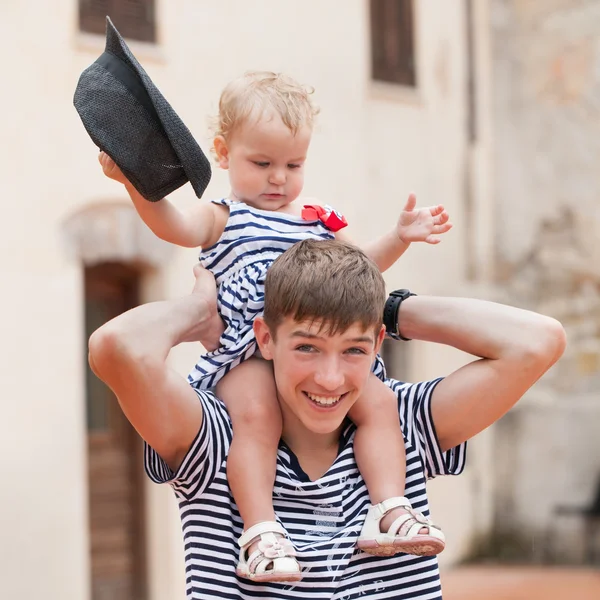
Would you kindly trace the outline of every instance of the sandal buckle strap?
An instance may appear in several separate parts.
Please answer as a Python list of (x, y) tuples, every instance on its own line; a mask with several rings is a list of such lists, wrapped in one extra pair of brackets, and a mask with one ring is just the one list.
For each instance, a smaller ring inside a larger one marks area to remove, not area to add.
[(409, 513), (417, 523), (424, 525), (428, 525), (427, 526), (431, 524), (430, 520), (421, 513), (411, 508), (407, 508), (407, 513)]
[(396, 508), (404, 508), (408, 510), (412, 510), (412, 507), (409, 501), (406, 497), (393, 497), (385, 500), (374, 506), (379, 510), (381, 518), (386, 514), (392, 510)]
[(265, 558), (270, 559), (283, 558), (296, 555), (295, 549), (290, 541), (284, 538), (280, 538), (273, 542), (265, 540), (261, 540), (258, 544), (257, 548), (261, 551)]
[(284, 528), (278, 523), (274, 521), (264, 521), (266, 522), (261, 522), (251, 527), (242, 533), (238, 541), (239, 547), (244, 547), (251, 543), (253, 539), (265, 533), (277, 533), (284, 536), (286, 535)]

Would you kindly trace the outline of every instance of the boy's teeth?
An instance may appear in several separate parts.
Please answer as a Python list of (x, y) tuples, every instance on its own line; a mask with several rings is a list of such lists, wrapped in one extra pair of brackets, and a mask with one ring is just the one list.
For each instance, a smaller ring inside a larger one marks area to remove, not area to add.
[(310, 399), (318, 404), (326, 406), (334, 404), (340, 400), (341, 396), (337, 396), (325, 397), (307, 393)]

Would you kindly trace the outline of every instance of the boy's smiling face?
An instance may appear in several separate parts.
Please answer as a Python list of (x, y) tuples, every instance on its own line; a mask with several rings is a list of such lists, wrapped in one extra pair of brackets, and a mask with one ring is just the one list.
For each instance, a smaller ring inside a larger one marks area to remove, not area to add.
[(283, 122), (279, 116), (264, 115), (254, 122), (249, 122), (236, 129), (226, 141), (221, 135), (214, 139), (214, 147), (220, 167), (228, 170), (231, 187), (231, 199), (239, 200), (255, 208), (265, 210), (276, 211), (294, 201), (301, 193), (304, 181), (304, 164), (313, 132), (306, 126), (302, 127), (294, 134)]
[(319, 322), (311, 321), (298, 322), (288, 316), (280, 323), (274, 337), (262, 318), (257, 318), (254, 327), (257, 341), (264, 359), (273, 360), (273, 367), (284, 424), (284, 438), (287, 429), (305, 430), (315, 434), (330, 434), (339, 430), (350, 409), (362, 393), (371, 371), (372, 364), (381, 345), (385, 333), (384, 328), (364, 330), (361, 324), (354, 324), (344, 331), (331, 334)]

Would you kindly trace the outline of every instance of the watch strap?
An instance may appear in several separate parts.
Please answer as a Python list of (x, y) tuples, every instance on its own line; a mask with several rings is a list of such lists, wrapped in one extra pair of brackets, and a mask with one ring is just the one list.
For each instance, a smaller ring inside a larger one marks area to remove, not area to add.
[(398, 315), (401, 303), (408, 298), (412, 296), (416, 296), (416, 294), (407, 289), (401, 289), (391, 292), (386, 301), (384, 308), (383, 322), (386, 329), (387, 334), (394, 339), (405, 341), (411, 341), (410, 338), (405, 337), (400, 333), (398, 325)]

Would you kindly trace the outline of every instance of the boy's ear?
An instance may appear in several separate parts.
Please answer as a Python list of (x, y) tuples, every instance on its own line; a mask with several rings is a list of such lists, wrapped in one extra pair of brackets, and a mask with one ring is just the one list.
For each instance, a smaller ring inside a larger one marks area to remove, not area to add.
[(382, 325), (377, 335), (375, 342), (375, 354), (379, 353), (382, 344), (385, 337), (386, 330), (384, 325)]
[(262, 356), (266, 360), (272, 360), (273, 356), (273, 337), (269, 328), (262, 317), (256, 317), (253, 324), (253, 329), (258, 346)]
[(220, 168), (224, 169), (228, 169), (229, 165), (229, 153), (227, 144), (225, 138), (221, 135), (219, 135), (214, 138), (213, 145), (214, 151)]

